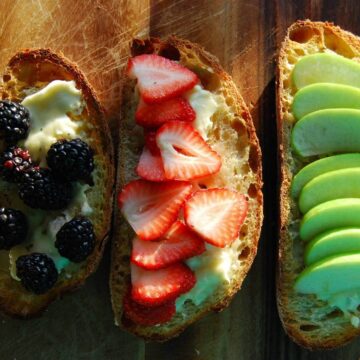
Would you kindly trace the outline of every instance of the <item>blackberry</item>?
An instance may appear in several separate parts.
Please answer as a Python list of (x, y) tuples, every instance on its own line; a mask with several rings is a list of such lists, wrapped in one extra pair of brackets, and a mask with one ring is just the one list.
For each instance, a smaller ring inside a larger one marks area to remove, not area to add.
[(78, 138), (73, 140), (60, 140), (51, 146), (47, 155), (47, 164), (57, 176), (62, 177), (70, 181), (81, 180), (90, 181), (90, 176), (94, 168), (93, 152), (89, 145)]
[(30, 253), (32, 254), (20, 256), (16, 261), (17, 276), (20, 278), (22, 284), (27, 290), (36, 294), (42, 294), (46, 292), (53, 287), (56, 282), (58, 278), (58, 273), (53, 260), (45, 254), (37, 253)]
[(30, 125), (30, 115), (28, 110), (20, 104), (6, 100), (2, 100), (0, 103), (0, 136), (4, 137), (7, 142), (12, 144), (17, 142), (18, 140), (26, 138), (27, 136)]
[(27, 205), (33, 208), (37, 208), (45, 210), (58, 210), (66, 208), (72, 198), (72, 184), (69, 182), (61, 182), (55, 178), (51, 171), (49, 169), (39, 168), (33, 168), (23, 174), (21, 181), (19, 184), (19, 196), (25, 203)]
[(8, 250), (14, 246), (19, 244), (23, 242), (26, 238), (28, 229), (28, 225), (27, 220), (24, 214), (20, 211), (9, 208), (0, 208), (0, 250), (4, 249)]
[(58, 250), (61, 256), (68, 258), (71, 262), (80, 262), (85, 260), (93, 251), (95, 247), (95, 236), (92, 223), (88, 219), (81, 217), (75, 217), (61, 227), (56, 236), (55, 246)]
[(22, 173), (32, 168), (33, 167), (32, 160), (28, 151), (18, 147), (15, 146), (7, 148), (1, 157), (0, 155), (0, 174), (6, 181), (13, 182), (17, 182), (20, 180)]

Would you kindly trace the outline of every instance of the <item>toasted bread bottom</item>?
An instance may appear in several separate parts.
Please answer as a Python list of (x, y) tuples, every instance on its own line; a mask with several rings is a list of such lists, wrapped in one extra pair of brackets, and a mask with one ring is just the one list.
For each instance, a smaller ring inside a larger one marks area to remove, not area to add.
[(360, 61), (360, 39), (348, 32), (344, 31), (330, 23), (314, 22), (308, 20), (297, 22), (290, 27), (280, 50), (277, 71), (277, 96), (278, 130), (281, 184), (280, 193), (280, 237), (277, 282), (277, 297), (279, 313), (284, 327), (291, 338), (300, 345), (313, 349), (322, 349), (333, 348), (344, 344), (360, 333), (360, 329), (356, 329), (351, 325), (350, 320), (342, 312), (331, 307), (325, 302), (317, 300), (314, 295), (297, 294), (293, 288), (295, 280), (304, 267), (304, 247), (299, 238), (299, 223), (301, 216), (298, 210), (296, 202), (290, 197), (290, 188), (292, 177), (305, 165), (300, 159), (293, 156), (290, 145), (290, 134), (295, 121), (291, 110), (291, 106), (296, 90), (292, 85), (291, 73), (296, 63), (304, 56), (320, 52), (333, 52), (356, 61)]
[[(91, 146), (94, 151), (95, 170), (94, 175), (94, 186), (87, 191), (88, 204), (93, 208), (93, 213), (87, 217), (93, 222), (96, 239), (96, 248), (86, 261), (77, 266), (72, 270), (67, 268), (66, 275), (61, 273), (55, 287), (45, 294), (41, 295), (36, 295), (26, 291), (19, 282), (12, 278), (4, 265), (0, 266), (0, 309), (5, 313), (19, 317), (29, 317), (37, 315), (46, 308), (49, 303), (66, 293), (73, 290), (82, 285), (88, 276), (96, 269), (101, 258), (110, 228), (112, 208), (114, 173), (112, 139), (104, 116), (104, 112), (93, 90), (84, 76), (76, 66), (62, 56), (53, 53), (47, 49), (27, 50), (16, 54), (10, 61), (4, 73), (0, 87), (1, 98), (21, 102), (26, 95), (26, 90), (41, 89), (53, 80), (74, 80), (77, 88), (81, 90), (85, 104), (81, 119), (93, 126), (86, 129), (86, 138), (91, 139)], [(10, 206), (12, 197), (17, 196), (15, 187), (8, 185), (7, 191), (0, 194), (0, 203), (4, 206)], [(5, 146), (0, 140), (0, 149)], [(6, 256), (2, 255), (2, 260), (5, 261)]]
[[(215, 290), (213, 294), (198, 306), (190, 300), (186, 301), (182, 311), (178, 311), (171, 321), (163, 325), (151, 326), (139, 326), (129, 321), (123, 316), (122, 303), (130, 282), (130, 263), (131, 243), (134, 232), (122, 217), (118, 209), (115, 212), (115, 231), (112, 252), (112, 261), (110, 281), (112, 301), (116, 323), (137, 335), (151, 340), (164, 341), (179, 334), (183, 329), (211, 310), (219, 311), (226, 307), (235, 293), (239, 290), (256, 254), (262, 221), (262, 204), (261, 153), (251, 116), (231, 77), (220, 66), (218, 60), (196, 44), (175, 37), (171, 37), (164, 41), (153, 39), (143, 41), (135, 40), (132, 47), (132, 56), (147, 53), (154, 53), (178, 61), (198, 75), (204, 88), (219, 96), (223, 104), (212, 117), (213, 127), (207, 140), (211, 147), (221, 155), (223, 164), (220, 173), (204, 181), (207, 187), (227, 187), (248, 195), (249, 207), (247, 218), (242, 226), (240, 238), (231, 245), (234, 255), (231, 260), (232, 265), (228, 281), (224, 279)], [(123, 103), (120, 126), (120, 141), (117, 186), (119, 192), (122, 186), (136, 177), (135, 170), (143, 145), (142, 129), (134, 123), (134, 115), (138, 100), (135, 91), (135, 82), (127, 79), (123, 87)]]

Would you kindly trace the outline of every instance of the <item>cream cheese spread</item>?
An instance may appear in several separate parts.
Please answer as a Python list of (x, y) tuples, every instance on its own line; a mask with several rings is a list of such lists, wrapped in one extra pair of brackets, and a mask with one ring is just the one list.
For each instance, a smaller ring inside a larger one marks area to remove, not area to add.
[(33, 94), (26, 96), (22, 103), (30, 112), (31, 124), (29, 134), (24, 143), (25, 148), (29, 150), (33, 160), (44, 165), (47, 152), (51, 145), (60, 139), (71, 139), (77, 137), (78, 130), (81, 124), (79, 121), (75, 122), (68, 115), (67, 113), (80, 114), (83, 106), (81, 96), (81, 91), (76, 88), (74, 81), (69, 81), (55, 80), (39, 91)]
[[(204, 302), (218, 290), (222, 285), (230, 282), (233, 270), (231, 266), (235, 263), (236, 251), (231, 247), (225, 248), (221, 248), (206, 244), (206, 251), (202, 254), (186, 261), (187, 265), (195, 272), (197, 282), (194, 287), (188, 292), (179, 297), (176, 301), (176, 308), (177, 312), (182, 312), (187, 301), (190, 301), (197, 306)], [(192, 125), (196, 128), (206, 141), (213, 126), (211, 118), (222, 104), (218, 96), (204, 89), (199, 85), (197, 85), (185, 95), (197, 115)]]
[(211, 120), (212, 115), (215, 113), (218, 107), (217, 97), (212, 93), (208, 91), (203, 89), (200, 85), (196, 85), (192, 90), (187, 93), (186, 97), (196, 114), (196, 117), (194, 121), (193, 126), (195, 127), (205, 140), (207, 140), (209, 132), (211, 129), (213, 124)]
[[(82, 122), (72, 120), (71, 115), (80, 115), (83, 109), (83, 103), (81, 91), (76, 88), (74, 81), (54, 80), (42, 89), (25, 97), (21, 104), (29, 109), (31, 121), (31, 126), (29, 134), (23, 145), (28, 149), (33, 160), (45, 166), (47, 152), (51, 145), (60, 139), (84, 138), (81, 130)], [(11, 275), (14, 279), (19, 280), (16, 275), (16, 260), (19, 256), (33, 252), (45, 253), (53, 259), (59, 273), (71, 262), (60, 255), (55, 247), (56, 235), (59, 229), (75, 215), (89, 216), (93, 210), (89, 204), (86, 193), (90, 185), (76, 183), (74, 187), (74, 197), (71, 204), (66, 210), (49, 212), (27, 207), (18, 199), (14, 201), (18, 209), (24, 212), (27, 217), (29, 225), (29, 234), (26, 242), (12, 248), (9, 253)]]
[(222, 284), (231, 282), (232, 264), (234, 264), (235, 251), (231, 248), (219, 248), (206, 243), (206, 251), (202, 254), (186, 261), (187, 265), (195, 272), (197, 282), (194, 287), (188, 292), (179, 297), (176, 301), (176, 310), (181, 312), (187, 300), (191, 300), (192, 303), (198, 306), (209, 298)]

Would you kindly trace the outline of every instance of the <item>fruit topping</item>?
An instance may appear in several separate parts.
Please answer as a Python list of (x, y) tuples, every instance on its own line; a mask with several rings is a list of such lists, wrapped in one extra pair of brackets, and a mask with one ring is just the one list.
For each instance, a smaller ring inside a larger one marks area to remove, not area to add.
[(28, 229), (28, 225), (27, 220), (24, 214), (20, 211), (9, 208), (0, 208), (0, 250), (4, 249), (8, 250), (14, 246), (19, 244), (26, 240), (27, 233)]
[(158, 103), (178, 96), (194, 87), (198, 82), (198, 78), (196, 74), (176, 62), (154, 54), (145, 54), (131, 58), (129, 61), (127, 70), (130, 77), (137, 78), (137, 83), (143, 100), (148, 103)]
[(156, 155), (160, 156), (161, 155), (160, 150), (157, 145), (156, 138), (156, 131), (145, 131), (145, 142), (146, 146), (150, 151), (152, 155)]
[(47, 163), (57, 177), (65, 179), (69, 181), (81, 180), (90, 181), (91, 174), (94, 169), (94, 165), (93, 152), (89, 145), (77, 137), (76, 139), (70, 140), (60, 140), (51, 146), (47, 154)]
[(247, 213), (248, 205), (245, 196), (233, 191), (226, 189), (215, 189), (200, 190), (193, 194), (185, 205), (184, 214), (186, 224), (203, 238), (207, 242), (218, 247), (224, 247), (231, 244), (239, 235), (240, 227), (245, 219)]
[(27, 205), (33, 208), (37, 208), (45, 210), (55, 210), (64, 209), (70, 202), (72, 198), (72, 186), (70, 182), (61, 182), (57, 179), (55, 177), (49, 169), (38, 168), (34, 168), (23, 174), (19, 187), (19, 196), (25, 203)]
[(165, 175), (167, 179), (182, 180), (187, 180), (207, 176), (215, 173), (219, 171), (221, 166), (221, 157), (214, 151), (210, 147), (192, 125), (182, 122), (168, 122), (161, 127), (157, 133), (157, 142), (163, 160)]
[(360, 138), (358, 135), (360, 131), (360, 110), (354, 109), (324, 109), (308, 114), (298, 121), (293, 128), (291, 136), (291, 144), (294, 151), (302, 157), (325, 155), (333, 153), (356, 152), (360, 152)]
[(28, 151), (18, 147), (14, 146), (6, 149), (2, 156), (0, 156), (0, 173), (1, 177), (7, 181), (12, 182), (16, 182), (20, 181), (23, 172), (25, 172), (33, 167), (32, 161), (30, 155)]
[(29, 117), (30, 117), (28, 110), (20, 104), (6, 100), (2, 100), (0, 103), (0, 137), (4, 137), (7, 142), (12, 144), (17, 142), (18, 140), (26, 138), (29, 129), (30, 123)]
[(133, 300), (140, 304), (147, 306), (158, 306), (175, 299), (180, 295), (187, 292), (195, 285), (196, 281), (194, 273), (184, 263), (177, 263), (160, 270), (145, 270), (133, 264), (131, 266), (132, 296)]
[(95, 235), (91, 221), (82, 217), (76, 217), (66, 223), (61, 227), (56, 236), (55, 246), (58, 250), (61, 256), (67, 258), (71, 261), (76, 263), (84, 261), (93, 251), (95, 247)]
[(22, 284), (27, 290), (36, 294), (42, 294), (46, 292), (53, 287), (56, 282), (58, 278), (58, 273), (53, 260), (45, 254), (37, 253), (32, 253), (32, 254), (20, 256), (16, 261), (17, 275), (20, 279)]
[(135, 323), (140, 325), (149, 326), (166, 323), (171, 320), (176, 311), (175, 301), (169, 301), (161, 305), (148, 307), (148, 306), (141, 305), (136, 302), (131, 298), (131, 294), (129, 292), (124, 299), (123, 305), (125, 317)]
[(136, 169), (137, 174), (144, 179), (151, 181), (166, 181), (162, 159), (160, 155), (153, 155), (150, 150), (145, 146), (140, 157), (138, 165)]
[(143, 180), (136, 180), (127, 184), (119, 195), (118, 202), (120, 208), (124, 216), (133, 228), (137, 235), (144, 240), (153, 240), (165, 234), (177, 217), (180, 209), (192, 190), (192, 185), (186, 182), (170, 182), (154, 183)]
[(140, 100), (138, 108), (135, 115), (136, 121), (139, 125), (146, 127), (155, 128), (160, 126), (166, 122), (171, 121), (184, 121), (191, 122), (195, 120), (196, 114), (187, 100), (183, 98), (179, 97), (177, 98), (171, 99), (158, 104), (147, 104)]
[(203, 240), (180, 221), (176, 221), (165, 235), (157, 241), (144, 241), (136, 237), (134, 237), (131, 260), (135, 264), (148, 270), (164, 268), (169, 265), (188, 258), (199, 255), (205, 251), (205, 245)]

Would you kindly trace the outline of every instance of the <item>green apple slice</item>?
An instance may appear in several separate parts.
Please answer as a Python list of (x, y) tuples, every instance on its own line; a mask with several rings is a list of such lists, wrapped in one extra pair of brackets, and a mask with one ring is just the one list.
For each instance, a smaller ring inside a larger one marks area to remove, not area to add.
[(321, 234), (313, 239), (306, 247), (305, 256), (305, 263), (307, 266), (331, 256), (353, 252), (358, 252), (360, 255), (360, 228), (344, 228), (342, 229), (331, 230)]
[(302, 157), (326, 154), (330, 153), (349, 152), (356, 152), (360, 151), (360, 110), (350, 109), (327, 109), (314, 112), (307, 115), (298, 121), (295, 125), (292, 132), (291, 137), (292, 146), (296, 153)]
[(294, 177), (292, 181), (291, 188), (291, 196), (296, 199), (299, 196), (302, 189), (306, 184), (314, 178), (327, 172), (338, 170), (346, 168), (360, 167), (360, 153), (351, 153), (345, 154), (335, 155), (320, 159), (313, 162), (307, 165), (298, 172)]
[(309, 85), (299, 90), (295, 95), (292, 106), (292, 111), (296, 119), (300, 119), (304, 116), (312, 112), (324, 109), (333, 108), (347, 108), (360, 109), (360, 89), (352, 86), (328, 83), (317, 83), (315, 84)]
[(360, 227), (360, 199), (354, 198), (350, 198), (346, 199), (338, 199), (329, 201), (321, 204), (313, 208), (308, 212), (306, 213), (301, 222), (299, 234), (301, 239), (305, 241), (308, 241), (312, 239), (316, 236), (324, 232), (334, 229), (348, 227)]
[(336, 54), (322, 53), (318, 53), (306, 56), (305, 56), (296, 63), (292, 75), (293, 82), (297, 89), (299, 89), (314, 83), (335, 83), (353, 86), (360, 87), (360, 65), (359, 63)]
[(341, 198), (360, 198), (360, 167), (356, 168), (352, 168), (332, 171), (318, 176), (313, 179), (304, 186), (299, 197), (299, 208), (302, 213), (306, 213), (312, 208), (324, 202)]
[(303, 271), (296, 280), (295, 285), (295, 290), (301, 293), (308, 294), (317, 294), (319, 298), (325, 298), (327, 295), (336, 294), (349, 291), (360, 288), (360, 254), (357, 253), (353, 254), (348, 254), (325, 259), (310, 266)]

